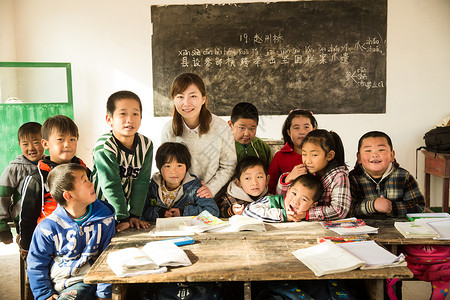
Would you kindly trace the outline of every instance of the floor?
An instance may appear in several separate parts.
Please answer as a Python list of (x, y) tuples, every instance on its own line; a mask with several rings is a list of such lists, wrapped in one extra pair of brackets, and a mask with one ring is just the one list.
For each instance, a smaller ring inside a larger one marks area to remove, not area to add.
[[(15, 300), (20, 299), (19, 278), (19, 259), (18, 248), (15, 243), (7, 245), (0, 243), (0, 300)], [(424, 300), (429, 299), (431, 291), (430, 283), (425, 282), (415, 281), (403, 282), (403, 300)], [(450, 300), (450, 294), (445, 299)]]

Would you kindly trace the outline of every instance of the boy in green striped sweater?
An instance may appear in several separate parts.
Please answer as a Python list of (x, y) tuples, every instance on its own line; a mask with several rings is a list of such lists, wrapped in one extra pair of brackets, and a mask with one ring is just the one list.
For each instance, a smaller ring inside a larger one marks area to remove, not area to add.
[(142, 105), (140, 99), (135, 93), (128, 91), (118, 91), (109, 97), (107, 103), (107, 113), (106, 120), (113, 130), (105, 134), (98, 139), (94, 148), (94, 168), (92, 176), (98, 198), (107, 201), (112, 204), (116, 211), (117, 231), (121, 231), (130, 227), (145, 228), (149, 226), (147, 222), (140, 220), (148, 191), (151, 174), (151, 169), (153, 150), (153, 145), (150, 139), (137, 132), (141, 124), (142, 112)]

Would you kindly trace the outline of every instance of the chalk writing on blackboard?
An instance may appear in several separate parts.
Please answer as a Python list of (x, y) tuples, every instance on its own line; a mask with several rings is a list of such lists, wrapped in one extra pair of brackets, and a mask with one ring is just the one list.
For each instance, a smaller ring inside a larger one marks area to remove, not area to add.
[(237, 102), (246, 101), (254, 103), (262, 114), (287, 114), (292, 108), (303, 107), (318, 113), (384, 113), (386, 105), (386, 0), (367, 1), (310, 1), (236, 4), (230, 5), (192, 5), (152, 6), (152, 19), (154, 31), (152, 41), (155, 116), (171, 115), (172, 103), (168, 96), (171, 80), (180, 73), (191, 72), (199, 74), (205, 81), (210, 99), (209, 108), (218, 115), (229, 115), (232, 108)]

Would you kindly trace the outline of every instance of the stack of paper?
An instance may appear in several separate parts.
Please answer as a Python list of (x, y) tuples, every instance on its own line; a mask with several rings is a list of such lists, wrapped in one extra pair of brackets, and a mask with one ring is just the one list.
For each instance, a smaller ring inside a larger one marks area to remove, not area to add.
[(354, 218), (349, 218), (345, 219), (330, 221), (325, 221), (321, 222), (322, 226), (331, 230), (341, 235), (358, 235), (363, 234), (378, 233), (378, 228), (366, 225), (364, 221), (360, 219)]
[(403, 255), (396, 256), (375, 243), (374, 241), (367, 241), (336, 244), (328, 240), (312, 247), (297, 250), (293, 252), (293, 255), (313, 271), (316, 276), (322, 276), (327, 274), (331, 274), (350, 271), (358, 268), (365, 269), (382, 268), (396, 266), (407, 266)]

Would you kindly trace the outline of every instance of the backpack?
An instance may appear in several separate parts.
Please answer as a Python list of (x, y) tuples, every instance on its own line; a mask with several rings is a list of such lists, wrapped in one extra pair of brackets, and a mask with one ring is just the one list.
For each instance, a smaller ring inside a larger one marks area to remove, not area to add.
[(424, 135), (425, 145), (425, 150), (436, 153), (450, 153), (450, 126), (445, 126), (443, 127), (437, 127), (429, 131)]
[(442, 127), (437, 127), (425, 133), (423, 138), (426, 146), (422, 146), (416, 149), (416, 179), (417, 177), (417, 168), (418, 150), (424, 149), (430, 152), (437, 153), (442, 153), (446, 154), (450, 153), (450, 126), (440, 126)]

